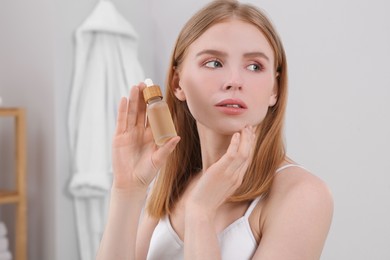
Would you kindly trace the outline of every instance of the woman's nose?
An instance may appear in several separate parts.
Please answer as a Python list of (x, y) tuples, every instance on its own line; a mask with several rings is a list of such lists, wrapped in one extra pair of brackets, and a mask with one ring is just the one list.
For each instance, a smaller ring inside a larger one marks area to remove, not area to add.
[(234, 83), (230, 83), (232, 84), (227, 84), (224, 89), (227, 90), (241, 90), (242, 88), (242, 86), (238, 84)]
[(227, 79), (224, 85), (224, 90), (242, 90), (243, 85), (243, 81), (241, 73), (237, 70), (231, 70), (227, 76)]

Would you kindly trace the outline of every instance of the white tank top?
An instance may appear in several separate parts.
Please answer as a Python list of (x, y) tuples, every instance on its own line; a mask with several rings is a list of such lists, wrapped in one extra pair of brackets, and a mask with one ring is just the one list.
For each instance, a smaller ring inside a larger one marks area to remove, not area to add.
[[(252, 201), (244, 215), (225, 228), (218, 236), (222, 259), (225, 260), (239, 260), (251, 259), (257, 248), (257, 243), (251, 229), (249, 222), (249, 217), (257, 204), (261, 198), (260, 196)], [(171, 225), (169, 217), (165, 216), (158, 223), (152, 235), (147, 258), (149, 260), (180, 260), (184, 259), (184, 242), (179, 237)], [(300, 165), (288, 164), (279, 168), (276, 172), (279, 172), (286, 168), (294, 166), (301, 167)]]

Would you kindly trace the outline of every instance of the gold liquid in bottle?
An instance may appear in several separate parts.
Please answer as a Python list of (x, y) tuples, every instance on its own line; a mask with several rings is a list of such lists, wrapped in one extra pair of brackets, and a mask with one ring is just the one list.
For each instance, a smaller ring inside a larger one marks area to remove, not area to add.
[(173, 137), (177, 135), (170, 112), (167, 104), (164, 100), (159, 86), (158, 85), (154, 85), (152, 79), (146, 79), (145, 83), (147, 86), (143, 91), (144, 98), (147, 105), (146, 111), (149, 124), (151, 128), (154, 139), (156, 144), (160, 146), (164, 144), (168, 140)]

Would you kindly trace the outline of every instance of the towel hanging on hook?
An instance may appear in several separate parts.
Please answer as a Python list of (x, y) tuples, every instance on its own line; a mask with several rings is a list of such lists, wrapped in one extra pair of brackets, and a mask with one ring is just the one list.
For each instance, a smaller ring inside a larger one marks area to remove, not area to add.
[(69, 190), (74, 199), (80, 255), (81, 260), (94, 260), (103, 231), (106, 215), (109, 192), (111, 185), (112, 172), (111, 161), (111, 139), (114, 132), (116, 112), (120, 98), (128, 95), (130, 86), (134, 85), (144, 79), (144, 74), (137, 56), (138, 43), (137, 42), (138, 36), (135, 30), (117, 10), (110, 0), (100, 0), (92, 12), (81, 26), (75, 31), (75, 64), (72, 89), (69, 106), (68, 123), (69, 142), (72, 161), (72, 173), (70, 181)]

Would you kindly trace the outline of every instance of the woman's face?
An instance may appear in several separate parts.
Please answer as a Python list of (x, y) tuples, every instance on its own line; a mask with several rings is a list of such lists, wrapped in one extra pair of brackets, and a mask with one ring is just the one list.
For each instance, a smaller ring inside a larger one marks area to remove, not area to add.
[(263, 121), (269, 106), (273, 106), (276, 102), (277, 89), (275, 84), (274, 55), (272, 48), (261, 31), (253, 25), (239, 20), (229, 20), (224, 22), (215, 24), (206, 31), (195, 41), (189, 46), (187, 54), (178, 70), (179, 86), (175, 91), (175, 96), (181, 100), (186, 100), (190, 111), (198, 123), (198, 127), (206, 127), (223, 134), (231, 134), (242, 129), (247, 125), (257, 125)]

